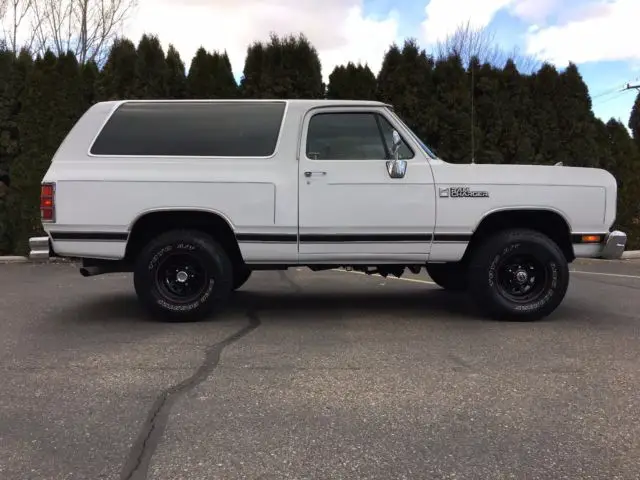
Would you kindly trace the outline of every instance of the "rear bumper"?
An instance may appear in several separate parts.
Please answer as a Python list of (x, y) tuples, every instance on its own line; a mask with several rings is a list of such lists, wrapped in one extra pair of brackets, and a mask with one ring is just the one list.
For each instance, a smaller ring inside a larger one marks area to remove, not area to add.
[(606, 259), (620, 259), (625, 249), (627, 241), (627, 235), (623, 232), (615, 230), (607, 234), (601, 252), (600, 257)]

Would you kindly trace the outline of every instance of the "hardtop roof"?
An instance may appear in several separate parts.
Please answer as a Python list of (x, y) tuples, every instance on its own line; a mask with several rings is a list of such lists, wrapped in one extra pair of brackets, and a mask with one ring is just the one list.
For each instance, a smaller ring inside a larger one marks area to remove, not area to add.
[(211, 99), (199, 98), (191, 99), (129, 99), (100, 102), (103, 103), (110, 103), (116, 105), (120, 105), (130, 103), (188, 103), (192, 102), (219, 103), (250, 103), (263, 102), (267, 103), (282, 102), (305, 108), (310, 108), (318, 106), (362, 106), (369, 107), (374, 106), (379, 107), (381, 106), (392, 107), (392, 105), (377, 101), (367, 100), (345, 100), (323, 99), (248, 99), (226, 98)]

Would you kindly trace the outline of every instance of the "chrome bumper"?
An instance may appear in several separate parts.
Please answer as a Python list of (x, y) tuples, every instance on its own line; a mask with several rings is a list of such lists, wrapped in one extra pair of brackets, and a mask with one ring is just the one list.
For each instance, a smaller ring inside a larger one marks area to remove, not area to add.
[(50, 255), (50, 245), (48, 235), (43, 237), (33, 237), (29, 239), (29, 258), (33, 260), (44, 260), (49, 259)]
[(617, 230), (609, 233), (606, 237), (604, 246), (600, 254), (601, 258), (608, 259), (620, 259), (625, 249), (627, 238), (626, 233)]

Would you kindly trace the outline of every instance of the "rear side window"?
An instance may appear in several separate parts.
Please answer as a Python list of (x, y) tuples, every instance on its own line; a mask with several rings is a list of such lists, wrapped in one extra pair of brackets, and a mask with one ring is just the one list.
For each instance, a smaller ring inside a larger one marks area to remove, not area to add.
[(121, 105), (112, 115), (96, 139), (91, 149), (91, 154), (113, 156), (184, 156), (239, 157), (267, 157), (274, 154), (285, 108), (285, 102), (163, 102), (141, 103), (132, 102)]

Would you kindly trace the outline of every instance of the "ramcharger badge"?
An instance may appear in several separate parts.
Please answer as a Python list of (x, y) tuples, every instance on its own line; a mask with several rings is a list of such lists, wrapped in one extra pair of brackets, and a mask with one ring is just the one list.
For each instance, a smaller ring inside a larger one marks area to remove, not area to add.
[(450, 187), (446, 188), (439, 188), (439, 197), (466, 198), (478, 198), (480, 197), (485, 198), (489, 197), (489, 192), (485, 191), (473, 191), (468, 187)]

